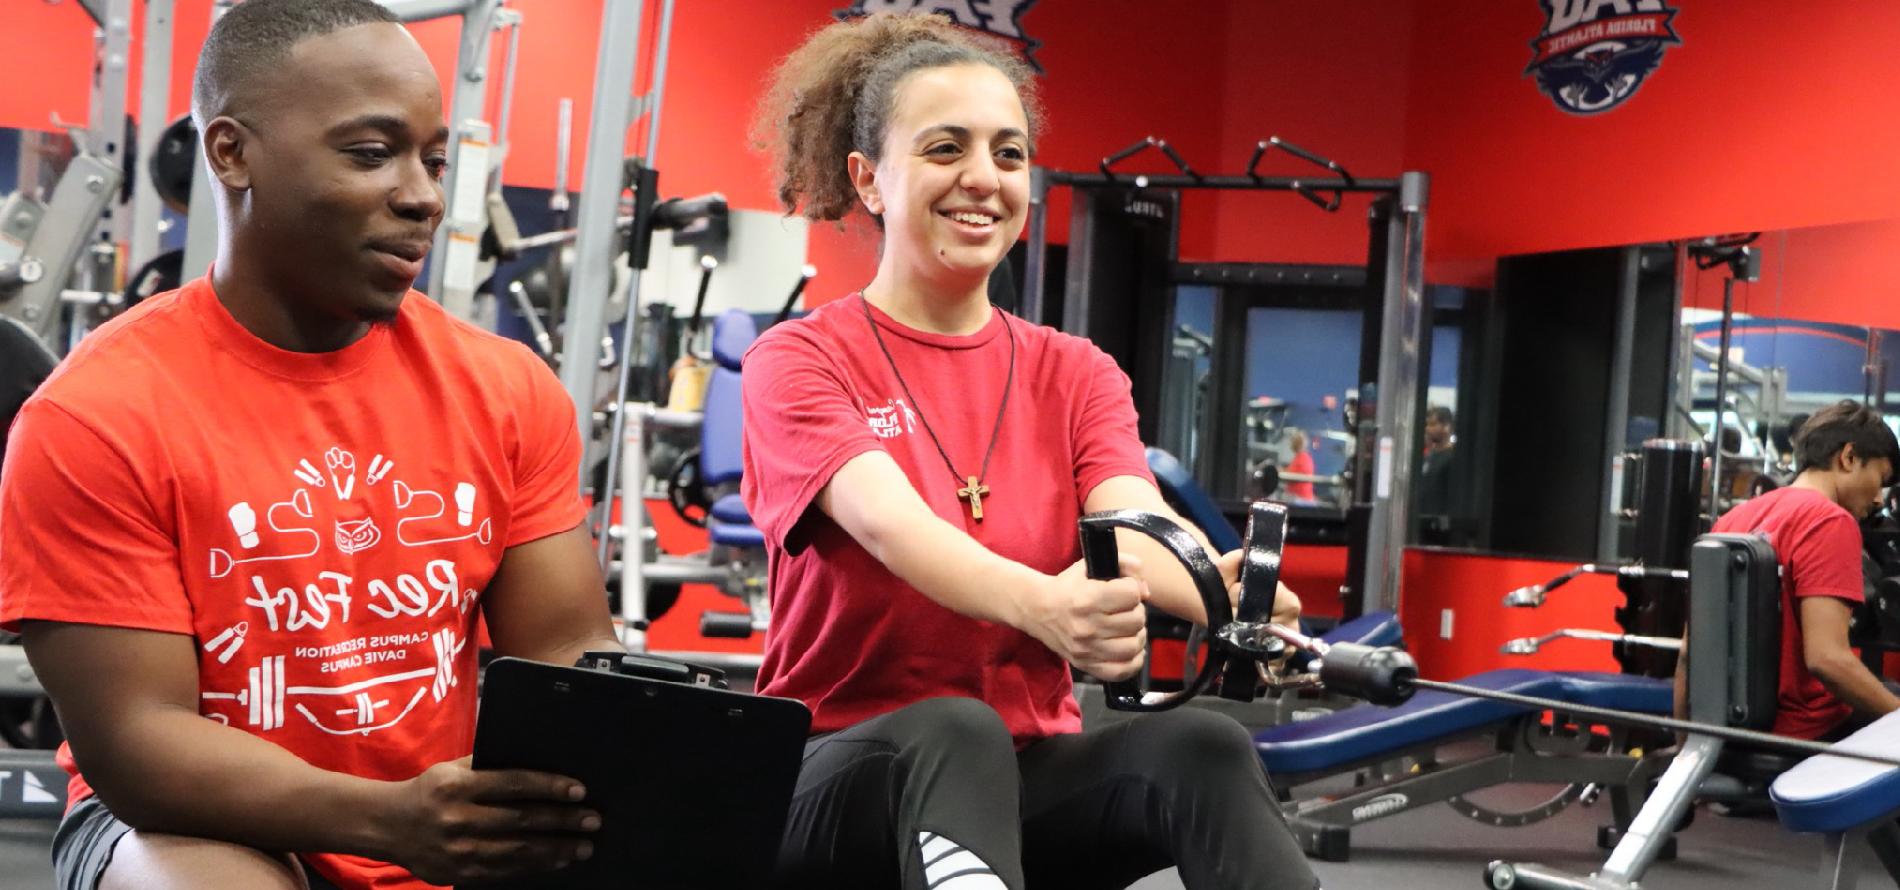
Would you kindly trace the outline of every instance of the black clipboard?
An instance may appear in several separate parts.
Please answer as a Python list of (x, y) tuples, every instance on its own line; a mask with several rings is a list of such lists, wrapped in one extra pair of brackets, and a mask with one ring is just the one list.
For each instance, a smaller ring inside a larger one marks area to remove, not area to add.
[(563, 667), (504, 657), (485, 669), (473, 756), (473, 767), (534, 769), (574, 777), (588, 788), (587, 803), (603, 815), (592, 858), (556, 872), (478, 885), (487, 890), (551, 890), (555, 888), (634, 887), (679, 890), (768, 886), (812, 716), (801, 702), (589, 669)]

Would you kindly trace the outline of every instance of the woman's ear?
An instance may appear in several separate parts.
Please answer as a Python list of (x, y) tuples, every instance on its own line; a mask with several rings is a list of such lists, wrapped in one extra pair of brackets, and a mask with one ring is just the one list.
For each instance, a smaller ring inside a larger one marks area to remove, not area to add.
[(881, 216), (884, 212), (884, 206), (876, 178), (876, 164), (863, 153), (855, 151), (848, 156), (847, 163), (850, 177), (861, 201), (869, 213), (874, 216)]

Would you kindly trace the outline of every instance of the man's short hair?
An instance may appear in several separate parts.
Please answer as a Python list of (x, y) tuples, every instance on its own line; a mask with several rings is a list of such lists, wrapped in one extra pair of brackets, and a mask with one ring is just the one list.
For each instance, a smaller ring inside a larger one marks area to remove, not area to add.
[(1900, 466), (1900, 442), (1879, 413), (1853, 400), (1843, 400), (1814, 413), (1792, 438), (1799, 472), (1812, 469), (1829, 470), (1845, 445), (1853, 444), (1855, 455), (1864, 460), (1886, 458), (1891, 465)]
[(203, 46), (193, 80), (192, 107), (194, 119), (201, 130), (212, 119), (231, 112), (231, 104), (243, 86), (266, 81), (284, 61), (298, 42), (364, 24), (400, 22), (394, 13), (372, 0), (247, 0), (228, 11), (211, 30)]
[(1427, 422), (1435, 421), (1447, 426), (1454, 426), (1454, 416), (1452, 410), (1443, 406), (1432, 406), (1427, 409), (1425, 416)]

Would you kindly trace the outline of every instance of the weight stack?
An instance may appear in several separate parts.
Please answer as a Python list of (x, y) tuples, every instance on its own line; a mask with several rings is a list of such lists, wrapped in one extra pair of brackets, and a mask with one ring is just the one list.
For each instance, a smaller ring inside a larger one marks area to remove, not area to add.
[[(1704, 449), (1699, 441), (1652, 439), (1644, 443), (1639, 473), (1633, 555), (1636, 562), (1650, 568), (1687, 569), (1691, 545), (1702, 530), (1701, 498)], [(1625, 605), (1617, 609), (1614, 616), (1626, 633), (1649, 636), (1681, 637), (1686, 623), (1689, 583), (1662, 577), (1619, 577), (1618, 586), (1625, 596)], [(1617, 643), (1613, 651), (1624, 672), (1655, 677), (1673, 676), (1677, 653), (1646, 647), (1628, 647)]]

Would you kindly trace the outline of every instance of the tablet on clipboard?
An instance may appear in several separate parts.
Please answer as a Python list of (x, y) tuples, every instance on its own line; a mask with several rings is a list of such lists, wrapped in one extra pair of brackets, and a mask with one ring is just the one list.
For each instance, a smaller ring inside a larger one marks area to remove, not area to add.
[(592, 858), (556, 872), (478, 885), (487, 890), (543, 890), (621, 886), (678, 890), (768, 886), (812, 717), (801, 702), (598, 670), (563, 667), (504, 657), (489, 665), (484, 676), (473, 756), (475, 769), (513, 768), (537, 770), (572, 777), (588, 788), (587, 804), (602, 813)]

